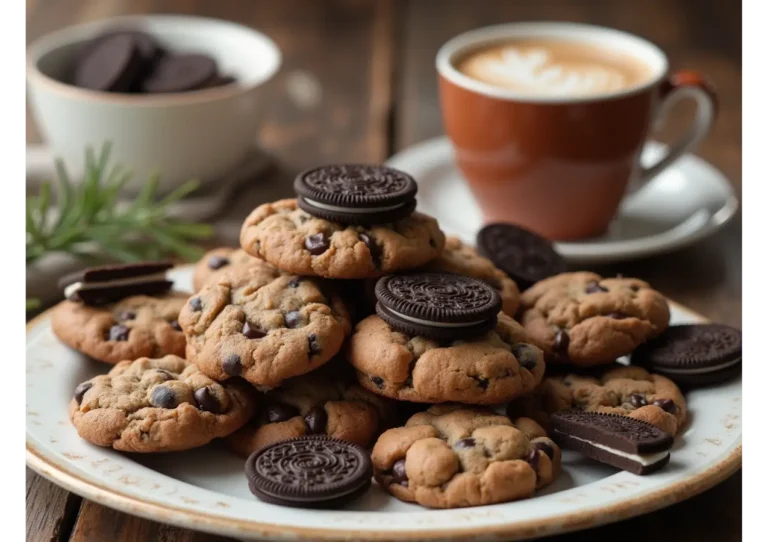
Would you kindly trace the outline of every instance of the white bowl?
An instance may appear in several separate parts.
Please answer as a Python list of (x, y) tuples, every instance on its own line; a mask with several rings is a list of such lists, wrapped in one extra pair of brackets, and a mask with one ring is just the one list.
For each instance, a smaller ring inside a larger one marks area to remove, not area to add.
[[(44, 36), (29, 46), (27, 54), (27, 79), (33, 114), (45, 140), (75, 175), (82, 172), (84, 152), (89, 145), (97, 151), (105, 141), (112, 144), (112, 162), (132, 170), (135, 174), (126, 189), (136, 192), (151, 174), (160, 174), (160, 191), (167, 192), (194, 177), (205, 183), (214, 182), (237, 164), (254, 147), (259, 126), (258, 113), (263, 105), (258, 88), (276, 74), (281, 62), (280, 50), (272, 40), (256, 30), (230, 22), (207, 18), (171, 15), (148, 15), (119, 17), (66, 28)], [(235, 76), (237, 84), (185, 93), (136, 95), (101, 92), (80, 88), (60, 82), (71, 64), (72, 57), (85, 42), (104, 31), (115, 27), (140, 29), (154, 36), (162, 46), (173, 52), (198, 52), (210, 55), (216, 60), (220, 73)]]

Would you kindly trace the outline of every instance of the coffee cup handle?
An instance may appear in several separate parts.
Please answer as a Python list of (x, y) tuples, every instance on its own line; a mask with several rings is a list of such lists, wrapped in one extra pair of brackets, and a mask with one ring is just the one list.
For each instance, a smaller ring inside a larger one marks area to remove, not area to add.
[(717, 98), (714, 88), (703, 75), (693, 71), (679, 71), (670, 75), (660, 84), (660, 103), (654, 119), (654, 127), (661, 123), (674, 105), (679, 101), (686, 98), (693, 98), (696, 102), (697, 108), (696, 115), (687, 131), (678, 142), (671, 144), (666, 154), (655, 163), (648, 167), (641, 166), (640, 173), (636, 182), (630, 187), (630, 191), (634, 192), (643, 187), (660, 173), (671, 165), (684, 154), (693, 150), (708, 133), (717, 115)]

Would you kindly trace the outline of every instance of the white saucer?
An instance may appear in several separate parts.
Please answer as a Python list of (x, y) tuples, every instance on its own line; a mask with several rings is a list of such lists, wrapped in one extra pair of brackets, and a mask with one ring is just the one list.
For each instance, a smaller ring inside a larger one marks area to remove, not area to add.
[[(617, 216), (604, 236), (576, 242), (558, 242), (555, 247), (570, 263), (583, 264), (607, 263), (638, 258), (671, 251), (692, 244), (713, 233), (725, 225), (737, 211), (739, 204), (731, 185), (725, 176), (709, 163), (693, 155), (686, 155), (639, 192), (625, 199)], [(418, 209), (437, 218), (446, 233), (457, 236), (474, 245), (476, 232), (483, 226), (481, 213), (461, 174), (454, 165), (452, 148), (447, 137), (438, 137), (408, 147), (388, 160), (387, 164), (412, 174), (419, 184)], [(642, 162), (652, 162), (664, 152), (664, 145), (651, 141), (643, 153)]]

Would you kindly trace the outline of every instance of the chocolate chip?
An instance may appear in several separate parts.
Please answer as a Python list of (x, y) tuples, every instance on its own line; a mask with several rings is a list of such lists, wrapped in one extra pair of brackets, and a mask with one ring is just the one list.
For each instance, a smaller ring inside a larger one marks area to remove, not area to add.
[(538, 450), (543, 451), (551, 460), (554, 456), (554, 449), (550, 443), (545, 441), (538, 441), (533, 444), (534, 448)]
[(298, 217), (301, 224), (307, 223), (306, 222), (309, 220), (309, 216), (305, 214), (302, 214)]
[(254, 325), (246, 321), (243, 327), (242, 332), (247, 338), (252, 339), (257, 339), (265, 337), (267, 334), (260, 330)]
[(429, 242), (429, 243), (432, 248), (436, 248), (437, 245), (435, 240), (434, 239), (430, 237)]
[(294, 288), (298, 288), (300, 283), (300, 279), (296, 278), (298, 279), (292, 279), (288, 284), (289, 287)]
[(482, 390), (486, 390), (487, 389), (489, 384), (489, 380), (485, 378), (481, 377), (476, 377), (475, 380), (477, 381), (478, 385)]
[(175, 379), (174, 375), (168, 371), (163, 369), (156, 369), (157, 374), (162, 375), (165, 381), (166, 381)]
[(539, 455), (538, 450), (534, 447), (529, 452), (525, 459), (530, 465), (534, 471), (538, 473), (539, 463)]
[(530, 371), (536, 367), (538, 359), (538, 354), (536, 348), (527, 344), (515, 344), (512, 348), (512, 352), (520, 366)]
[(377, 388), (382, 389), (384, 384), (384, 380), (381, 378), (377, 376), (371, 376), (370, 379), (374, 384)]
[(371, 236), (365, 233), (360, 233), (359, 238), (367, 247), (371, 255), (372, 260), (375, 266), (378, 267), (380, 262), (381, 249), (375, 242)]
[(211, 391), (209, 387), (204, 387), (195, 391), (193, 395), (196, 402), (201, 410), (208, 411), (217, 414), (222, 412), (222, 406), (216, 397)]
[(135, 319), (136, 315), (136, 313), (132, 311), (122, 311), (118, 316), (118, 321), (122, 321), (131, 320)]
[(607, 316), (614, 319), (621, 320), (629, 317), (625, 314), (620, 312), (612, 312), (607, 315)]
[(608, 292), (608, 289), (602, 286), (596, 281), (591, 281), (593, 282), (588, 283), (585, 290), (588, 294), (600, 292)]
[(321, 353), (321, 349), (318, 343), (318, 337), (313, 333), (308, 335), (308, 347), (309, 357), (316, 355)]
[(475, 438), (470, 437), (461, 439), (454, 444), (454, 448), (460, 450), (473, 448), (476, 444)]
[(266, 416), (268, 423), (278, 423), (286, 421), (298, 415), (299, 411), (293, 406), (280, 403), (269, 404), (266, 412)]
[(405, 459), (400, 459), (393, 464), (392, 469), (392, 475), (395, 482), (399, 484), (407, 487), (408, 483), (408, 478), (406, 473), (405, 464)]
[(678, 408), (676, 404), (670, 399), (658, 399), (653, 402), (653, 404), (661, 408), (665, 411), (671, 414), (677, 414)]
[(176, 398), (173, 392), (168, 387), (161, 385), (154, 388), (152, 392), (150, 402), (152, 406), (160, 408), (174, 408), (177, 406), (176, 402)]
[(634, 408), (639, 408), (647, 405), (648, 404), (647, 400), (644, 395), (638, 394), (631, 394), (629, 397), (629, 401)]
[(79, 405), (82, 401), (84, 395), (87, 391), (93, 387), (93, 382), (87, 381), (80, 384), (75, 388), (74, 393), (74, 398)]
[(127, 341), (129, 334), (130, 329), (120, 324), (117, 324), (110, 327), (108, 339), (110, 341)]
[(298, 327), (301, 323), (302, 319), (301, 315), (299, 311), (290, 311), (284, 315), (284, 319), (286, 327), (290, 328), (294, 328)]
[(194, 297), (189, 300), (189, 303), (191, 307), (194, 311), (198, 311), (202, 310), (202, 302), (200, 298), (198, 297)]
[(325, 252), (330, 246), (329, 240), (323, 232), (306, 237), (304, 245), (306, 249), (310, 252), (311, 255), (316, 256)]
[(314, 407), (304, 417), (305, 422), (310, 433), (313, 434), (321, 434), (325, 433), (328, 417), (324, 408), (320, 407)]
[(640, 290), (640, 286), (636, 285), (637, 284), (633, 284), (629, 286), (629, 289), (634, 292), (638, 292)]
[(222, 363), (222, 368), (225, 373), (231, 376), (239, 376), (242, 372), (242, 365), (240, 356), (236, 354), (228, 354), (224, 359)]
[(229, 264), (231, 262), (228, 258), (220, 256), (211, 256), (208, 261), (208, 267), (213, 270), (219, 269)]
[(182, 329), (178, 321), (179, 320), (172, 320), (170, 323), (171, 328), (177, 331), (182, 331)]
[(560, 354), (567, 355), (570, 338), (568, 334), (565, 330), (561, 329), (556, 333), (553, 344), (552, 348), (555, 352)]

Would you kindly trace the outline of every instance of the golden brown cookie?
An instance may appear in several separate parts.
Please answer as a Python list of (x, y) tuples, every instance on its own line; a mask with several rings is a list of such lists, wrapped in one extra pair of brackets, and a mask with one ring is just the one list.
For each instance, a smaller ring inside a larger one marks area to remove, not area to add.
[(589, 272), (560, 274), (535, 284), (522, 294), (518, 318), (534, 342), (548, 354), (547, 362), (587, 366), (611, 363), (619, 357), (630, 353), (639, 345), (663, 332), (668, 326), (670, 314), (666, 299), (642, 280), (629, 278), (604, 278)]
[(201, 371), (215, 380), (221, 381), (240, 375), (262, 391), (277, 387), (283, 380), (312, 371), (330, 360), (339, 350), (351, 327), (347, 311), (335, 294), (322, 291), (320, 283), (310, 278), (285, 273), (265, 262), (255, 259), (252, 265), (233, 269), (208, 283), (188, 301), (178, 319), (187, 338), (187, 358), (199, 365)]
[(261, 397), (259, 412), (248, 424), (228, 437), (228, 445), (237, 454), (246, 457), (259, 448), (278, 441), (310, 434), (322, 434), (368, 447), (392, 418), (394, 406), (390, 400), (371, 393), (359, 386), (347, 366), (338, 367), (331, 363), (316, 371), (290, 379), (278, 388), (268, 392)]
[(387, 225), (357, 226), (340, 224), (309, 215), (297, 207), (296, 199), (286, 199), (257, 207), (245, 220), (240, 235), (241, 246), (252, 255), (266, 260), (284, 271), (302, 275), (341, 279), (355, 279), (375, 277), (388, 273), (419, 267), (441, 255), (445, 242), (445, 237), (434, 218), (416, 212), (405, 218)]
[(507, 412), (512, 417), (525, 416), (534, 419), (545, 428), (549, 429), (549, 414), (572, 408), (593, 412), (624, 415), (650, 423), (674, 436), (685, 423), (687, 412), (685, 399), (676, 384), (664, 376), (649, 373), (641, 367), (617, 365), (594, 377), (575, 374), (568, 374), (545, 377), (533, 395), (517, 399), (509, 404)]
[(193, 276), (193, 286), (195, 291), (199, 291), (203, 285), (214, 277), (217, 277), (235, 268), (249, 265), (253, 262), (254, 258), (242, 249), (237, 249), (229, 247), (219, 247), (208, 252), (195, 264)]
[(96, 445), (110, 447), (121, 451), (145, 453), (179, 451), (201, 446), (216, 438), (226, 436), (241, 427), (253, 415), (255, 404), (251, 389), (240, 380), (221, 384), (213, 381), (201, 373), (196, 366), (177, 356), (166, 356), (158, 359), (141, 358), (116, 364), (108, 374), (95, 377), (79, 385), (70, 404), (70, 418), (82, 438)]
[(519, 305), (520, 294), (517, 284), (511, 278), (498, 268), (488, 259), (482, 256), (473, 248), (469, 245), (465, 244), (457, 237), (448, 237), (446, 240), (445, 249), (440, 257), (426, 265), (422, 270), (429, 271), (450, 272), (468, 276), (486, 281), (501, 293), (503, 304), (502, 310), (513, 318)]
[(535, 491), (551, 483), (559, 471), (561, 454), (559, 448), (534, 421), (528, 419), (512, 420), (488, 410), (451, 405), (437, 405), (410, 418), (404, 427), (391, 429), (382, 434), (375, 445), (372, 454), (375, 478), (382, 487), (398, 499), (434, 508), (451, 508), (495, 504), (530, 497)]
[(141, 357), (159, 357), (170, 354), (184, 357), (186, 341), (178, 321), (180, 312), (190, 294), (172, 292), (162, 296), (139, 295), (128, 297), (112, 304), (95, 307), (71, 301), (63, 301), (53, 309), (52, 328), (57, 337), (69, 346), (97, 360), (112, 364)]
[(377, 315), (366, 318), (357, 325), (348, 345), (347, 358), (357, 370), (360, 384), (372, 392), (400, 400), (432, 403), (453, 401), (472, 404), (492, 404), (504, 402), (532, 391), (543, 378), (545, 364), (541, 350), (528, 342), (528, 338), (521, 326), (504, 313), (499, 313), (496, 329), (470, 341), (439, 342), (419, 336), (410, 336), (395, 330)]

